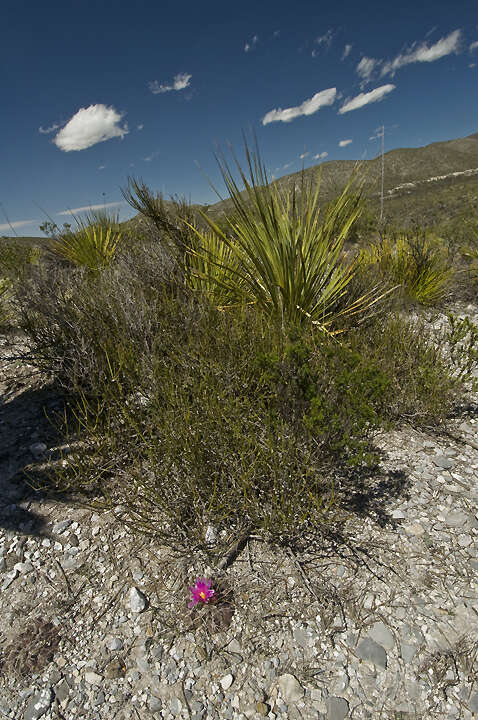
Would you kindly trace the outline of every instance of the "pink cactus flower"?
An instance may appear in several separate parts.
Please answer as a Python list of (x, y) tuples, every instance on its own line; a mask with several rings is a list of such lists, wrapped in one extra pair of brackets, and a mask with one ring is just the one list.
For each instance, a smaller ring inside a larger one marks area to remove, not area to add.
[(216, 593), (211, 587), (212, 581), (205, 578), (197, 578), (195, 585), (189, 588), (191, 592), (192, 596), (191, 602), (187, 605), (190, 609), (200, 602), (206, 603)]

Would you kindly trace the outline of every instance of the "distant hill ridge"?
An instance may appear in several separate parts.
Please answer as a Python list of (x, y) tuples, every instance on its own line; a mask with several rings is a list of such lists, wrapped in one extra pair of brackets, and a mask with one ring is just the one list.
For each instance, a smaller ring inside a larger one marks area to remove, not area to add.
[[(391, 150), (384, 154), (385, 171), (384, 176), (384, 191), (392, 190), (405, 183), (415, 183), (425, 181), (437, 176), (448, 176), (456, 172), (461, 172), (478, 169), (478, 132), (467, 137), (433, 143), (419, 148), (403, 148)], [(346, 183), (355, 167), (359, 164), (366, 178), (367, 195), (379, 192), (381, 179), (381, 156), (369, 160), (355, 161), (349, 160), (327, 161), (304, 170), (305, 178), (315, 175), (320, 167), (322, 191), (326, 194), (338, 192)], [(302, 171), (298, 171), (273, 181), (280, 187), (287, 187), (299, 181)], [(218, 209), (225, 200), (210, 206), (210, 209)]]
[[(393, 149), (384, 154), (384, 196), (387, 217), (393, 221), (398, 221), (404, 226), (414, 219), (424, 225), (437, 224), (472, 211), (478, 215), (478, 132), (466, 137), (432, 143), (423, 147)], [(381, 177), (381, 156), (369, 160), (357, 161), (349, 160), (327, 161), (304, 170), (306, 181), (316, 177), (319, 170), (321, 175), (321, 198), (325, 203), (340, 193), (358, 164), (365, 179), (364, 192), (369, 199), (372, 211), (377, 211), (379, 204)], [(298, 184), (302, 173), (300, 171), (279, 178), (273, 182), (285, 190)], [(217, 217), (231, 210), (231, 203), (228, 199), (207, 206), (210, 217)], [(137, 216), (126, 223), (134, 226), (141, 216)], [(33, 245), (41, 238), (27, 238)], [(200, 209), (206, 206), (194, 205)]]
[[(438, 223), (470, 209), (470, 205), (478, 208), (476, 201), (478, 197), (478, 132), (466, 137), (433, 143), (419, 148), (403, 148), (391, 150), (384, 154), (384, 197), (386, 201), (386, 211), (390, 219), (400, 219), (405, 226), (411, 219), (417, 219), (424, 224)], [(306, 180), (312, 179), (320, 169), (321, 181), (321, 197), (326, 202), (332, 199), (343, 189), (357, 164), (364, 178), (364, 194), (370, 199), (371, 209), (378, 210), (381, 182), (381, 156), (370, 160), (356, 161), (328, 161), (304, 170)], [(285, 190), (299, 184), (302, 170), (282, 177), (273, 182)], [(224, 200), (209, 206), (208, 213), (214, 217), (231, 209), (230, 201)]]

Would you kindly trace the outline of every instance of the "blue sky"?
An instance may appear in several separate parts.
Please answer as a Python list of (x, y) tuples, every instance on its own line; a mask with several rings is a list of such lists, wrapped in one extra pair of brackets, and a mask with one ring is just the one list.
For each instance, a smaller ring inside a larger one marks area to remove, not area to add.
[(275, 178), (327, 160), (373, 158), (378, 152), (377, 128), (385, 125), (385, 148), (414, 147), (478, 132), (478, 4), (476, 0), (391, 3), (349, 0), (338, 3), (268, 0), (238, 3), (149, 0), (119, 2), (4, 0), (0, 33), (0, 234), (13, 235), (6, 218), (19, 235), (40, 235), (39, 225), (47, 219), (45, 211), (58, 225), (70, 219), (69, 211), (106, 204), (126, 218), (134, 213), (122, 201), (121, 191), (130, 175), (144, 180), (153, 190), (190, 197), (193, 202), (214, 203), (217, 199), (206, 177), (223, 190), (214, 156), (217, 144), (225, 148), (229, 140), (242, 159), (242, 132), (255, 131), (267, 169)]

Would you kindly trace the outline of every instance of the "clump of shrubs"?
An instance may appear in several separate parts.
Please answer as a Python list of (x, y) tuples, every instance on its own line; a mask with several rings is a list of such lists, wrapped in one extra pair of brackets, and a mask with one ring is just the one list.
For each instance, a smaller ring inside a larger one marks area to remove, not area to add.
[(405, 233), (390, 233), (383, 236), (360, 251), (359, 257), (363, 267), (372, 266), (379, 278), (401, 288), (405, 300), (419, 303), (426, 306), (436, 305), (445, 298), (453, 275), (443, 243), (417, 227), (415, 230)]
[[(176, 546), (204, 545), (206, 527), (214, 527), (219, 539), (254, 529), (279, 542), (293, 541), (330, 519), (341, 498), (340, 473), (364, 470), (378, 461), (372, 438), (375, 430), (405, 421), (421, 426), (443, 421), (470, 376), (469, 352), (445, 354), (419, 324), (411, 324), (393, 312), (392, 294), (383, 288), (383, 281), (404, 284), (419, 302), (435, 302), (443, 291), (446, 274), (426, 240), (403, 238), (398, 246), (385, 245), (351, 260), (342, 247), (360, 212), (360, 198), (349, 186), (321, 217), (317, 206), (318, 189), (284, 195), (269, 186), (261, 165), (249, 153), (250, 180), (240, 171), (249, 205), (226, 165), (222, 167), (235, 212), (221, 227), (203, 213), (202, 219), (180, 202), (167, 205), (140, 183), (131, 182), (126, 196), (155, 230), (141, 241), (127, 245), (100, 264), (73, 260), (41, 264), (16, 289), (17, 312), (30, 343), (29, 361), (48, 374), (69, 393), (74, 407), (64, 431), (84, 440), (83, 452), (69, 456), (54, 480), (61, 487), (96, 494), (103, 504), (122, 504), (125, 522)], [(462, 348), (471, 328), (457, 327), (450, 344)], [(83, 234), (76, 238), (90, 248)]]
[(31, 267), (39, 263), (41, 255), (41, 248), (29, 244), (25, 244), (20, 240), (9, 238), (2, 238), (0, 241), (0, 277), (11, 282), (16, 282), (21, 280), (29, 271)]
[(405, 420), (418, 425), (442, 421), (462, 386), (424, 331), (395, 316), (375, 316), (335, 337), (312, 325), (284, 327), (280, 319), (271, 318), (247, 304), (224, 312), (191, 290), (168, 255), (150, 243), (121, 256), (95, 279), (86, 270), (51, 266), (39, 269), (18, 297), (23, 327), (31, 340), (31, 362), (51, 373), (76, 400), (75, 414), (69, 422), (69, 433), (86, 439), (85, 452), (70, 459), (55, 480), (61, 487), (98, 493), (105, 501), (123, 504), (127, 522), (176, 546), (203, 543), (208, 524), (225, 534), (251, 528), (279, 541), (291, 540), (329, 520), (340, 503), (340, 473), (373, 465), (378, 459), (372, 442), (375, 429)]
[(4, 329), (10, 328), (15, 321), (11, 300), (13, 289), (22, 283), (34, 267), (39, 263), (42, 249), (14, 238), (0, 238), (0, 326)]

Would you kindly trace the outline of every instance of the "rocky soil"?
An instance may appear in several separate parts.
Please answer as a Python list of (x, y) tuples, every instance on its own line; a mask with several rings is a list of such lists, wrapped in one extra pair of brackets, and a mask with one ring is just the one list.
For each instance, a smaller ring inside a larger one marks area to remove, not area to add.
[[(237, 556), (218, 573), (201, 555), (177, 556), (150, 538), (131, 535), (121, 521), (121, 507), (101, 514), (43, 490), (35, 491), (26, 483), (24, 471), (38, 484), (48, 464), (59, 462), (61, 443), (47, 417), (62, 408), (62, 399), (26, 366), (5, 357), (12, 354), (11, 339), (4, 338), (0, 380), (0, 618), (0, 717), (22, 720), (52, 719), (125, 720), (140, 718), (235, 720), (260, 717), (342, 720), (346, 718), (406, 720), (414, 718), (467, 720), (478, 714), (478, 401), (476, 396), (450, 420), (448, 428), (428, 434), (407, 427), (375, 436), (383, 454), (380, 470), (350, 487), (347, 522), (337, 525), (304, 552), (271, 547), (254, 536), (240, 546)], [(218, 602), (188, 611), (189, 586), (197, 576), (215, 577)], [(477, 321), (477, 307), (457, 308)]]

